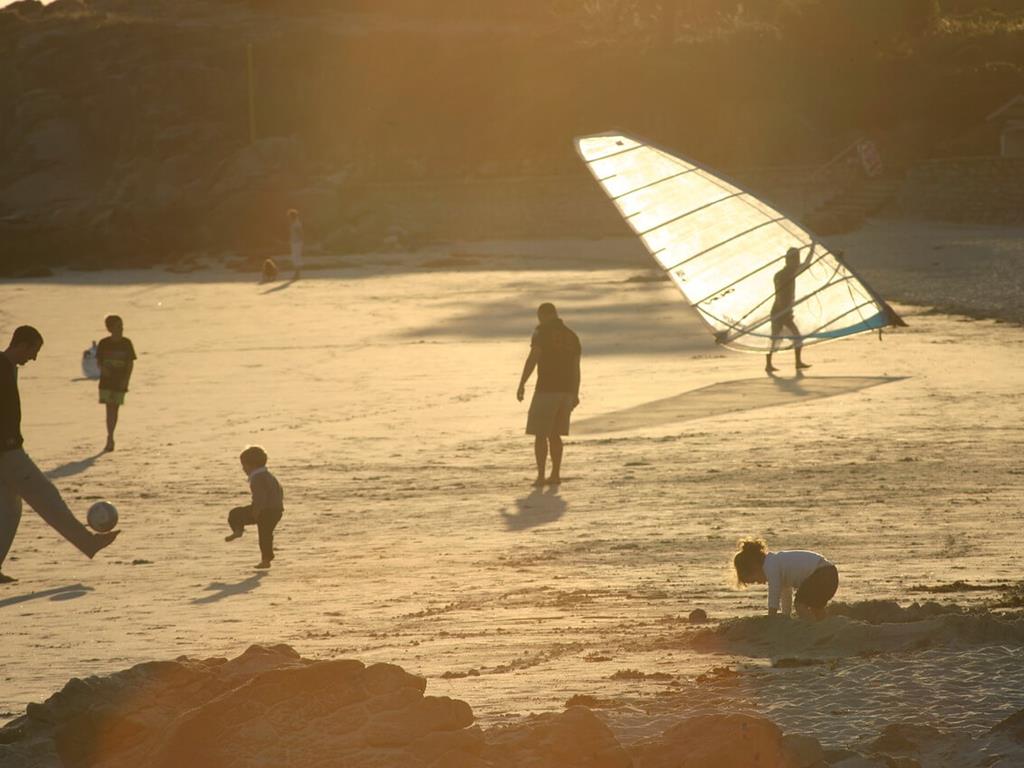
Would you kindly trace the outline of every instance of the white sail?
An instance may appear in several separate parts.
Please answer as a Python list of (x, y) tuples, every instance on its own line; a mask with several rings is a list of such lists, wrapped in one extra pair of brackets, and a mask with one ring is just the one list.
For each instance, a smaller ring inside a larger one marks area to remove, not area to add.
[[(836, 256), (801, 226), (743, 189), (698, 165), (626, 135), (603, 134), (578, 138), (575, 143), (581, 157), (634, 232), (724, 346), (741, 351), (760, 352), (791, 347), (799, 340), (804, 346), (904, 322)], [(804, 269), (796, 274), (794, 300), (787, 306), (775, 306), (775, 275), (784, 265), (786, 251), (797, 247)], [(771, 325), (790, 313), (800, 335)]]

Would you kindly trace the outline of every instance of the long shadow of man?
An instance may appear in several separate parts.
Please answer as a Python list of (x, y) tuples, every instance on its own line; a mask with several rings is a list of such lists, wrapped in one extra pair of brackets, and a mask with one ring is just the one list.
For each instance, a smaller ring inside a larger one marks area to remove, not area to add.
[(559, 496), (556, 488), (550, 486), (545, 490), (535, 489), (528, 495), (515, 500), (517, 509), (514, 514), (502, 509), (501, 514), (509, 531), (519, 531), (554, 522), (563, 516), (568, 506), (567, 502)]

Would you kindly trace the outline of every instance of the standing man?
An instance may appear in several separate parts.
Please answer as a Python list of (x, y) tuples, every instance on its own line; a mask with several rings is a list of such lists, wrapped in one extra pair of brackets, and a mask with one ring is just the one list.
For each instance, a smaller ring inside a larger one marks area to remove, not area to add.
[[(526, 360), (517, 392), (517, 400), (523, 402), (526, 382), (536, 367), (538, 371), (537, 382), (529, 410), (526, 433), (535, 436), (535, 453), (538, 475), (533, 485), (538, 488), (546, 483), (556, 485), (561, 484), (560, 473), (563, 450), (562, 435), (569, 435), (570, 413), (579, 403), (581, 345), (578, 336), (562, 322), (553, 303), (543, 303), (537, 310), (539, 324), (532, 335), (530, 352)], [(550, 446), (552, 473), (545, 479), (546, 462)]]
[(123, 335), (123, 321), (118, 315), (108, 315), (105, 319), (105, 325), (110, 334), (99, 342), (97, 349), (97, 359), (101, 372), (99, 383), (99, 402), (106, 405), (107, 441), (104, 450), (109, 453), (115, 449), (114, 432), (118, 421), (119, 409), (124, 402), (136, 355), (131, 341)]
[(794, 339), (795, 367), (798, 372), (811, 366), (802, 361), (802, 340), (800, 331), (794, 320), (793, 309), (795, 303), (796, 277), (810, 266), (816, 245), (812, 242), (806, 261), (801, 264), (799, 250), (796, 246), (789, 248), (785, 255), (785, 266), (774, 275), (775, 296), (771, 309), (771, 334), (772, 338), (770, 350), (766, 356), (766, 373), (771, 374), (779, 370), (772, 364), (772, 356), (778, 345), (780, 335), (785, 330), (791, 330)]
[(303, 263), (304, 239), (303, 225), (299, 217), (299, 212), (295, 209), (290, 209), (287, 213), (289, 224), (289, 237), (291, 252), (291, 258), (294, 270), (293, 279), (299, 279)]
[(20, 430), (21, 410), (17, 379), (17, 368), (36, 358), (43, 344), (40, 332), (31, 326), (20, 326), (15, 330), (8, 347), (0, 355), (0, 583), (9, 583), (16, 580), (2, 573), (3, 564), (15, 537), (21, 518), (21, 501), (25, 501), (52, 527), (89, 558), (114, 541), (120, 531), (93, 534), (72, 514), (56, 488), (42, 473), (22, 448), (23, 440)]

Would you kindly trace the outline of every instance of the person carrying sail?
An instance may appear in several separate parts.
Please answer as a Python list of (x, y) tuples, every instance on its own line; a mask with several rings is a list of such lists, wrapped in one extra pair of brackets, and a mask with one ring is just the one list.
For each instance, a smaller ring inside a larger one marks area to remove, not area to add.
[(802, 264), (800, 260), (800, 248), (790, 247), (785, 254), (785, 266), (774, 275), (775, 296), (771, 309), (771, 347), (766, 356), (766, 372), (770, 374), (778, 370), (772, 363), (772, 356), (780, 341), (780, 334), (787, 329), (791, 331), (794, 338), (795, 366), (798, 371), (809, 368), (809, 364), (803, 362), (801, 357), (802, 347), (802, 340), (800, 331), (794, 320), (793, 309), (795, 302), (795, 283), (797, 275), (809, 267), (813, 257), (815, 245), (812, 241), (807, 258)]

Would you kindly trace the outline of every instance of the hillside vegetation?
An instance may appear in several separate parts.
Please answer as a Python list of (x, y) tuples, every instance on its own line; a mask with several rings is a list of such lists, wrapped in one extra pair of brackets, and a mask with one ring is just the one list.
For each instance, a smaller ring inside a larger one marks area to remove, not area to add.
[[(0, 239), (7, 270), (43, 263), (136, 264), (167, 260), (199, 252), (257, 252), (283, 238), (282, 210), (313, 193), (338, 200), (316, 225), (323, 233), (347, 226), (351, 195), (363, 181), (479, 178), (580, 172), (570, 144), (572, 136), (616, 127), (649, 137), (719, 167), (821, 163), (857, 136), (871, 135), (894, 164), (941, 154), (991, 152), (991, 137), (980, 131), (986, 114), (1024, 88), (1024, 0), (940, 0), (558, 0), (487, 3), (476, 0), (248, 0), (58, 0), (48, 6), (25, 0), (0, 11), (0, 209)], [(354, 233), (351, 248), (369, 246), (383, 231)], [(251, 51), (254, 79), (251, 139), (247, 57)]]

